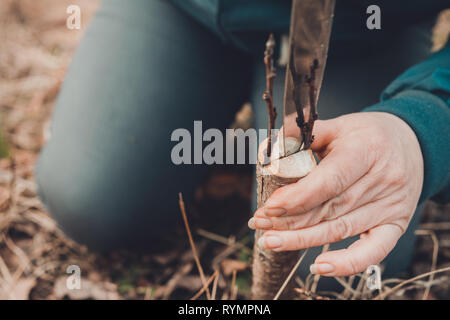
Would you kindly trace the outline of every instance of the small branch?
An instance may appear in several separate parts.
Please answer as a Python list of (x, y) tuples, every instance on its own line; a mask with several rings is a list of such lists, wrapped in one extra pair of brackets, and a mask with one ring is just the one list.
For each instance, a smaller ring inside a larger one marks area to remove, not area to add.
[[(293, 91), (294, 103), (296, 108), (297, 114), (296, 122), (301, 131), (302, 140), (304, 144), (303, 150), (308, 150), (313, 140), (312, 133), (314, 122), (318, 117), (316, 105), (317, 90), (316, 85), (316, 75), (319, 65), (319, 61), (316, 59), (311, 63), (309, 75), (303, 75), (297, 72), (295, 66), (294, 52), (295, 48), (292, 44), (290, 55), (289, 68), (293, 83)], [(305, 122), (304, 107), (300, 100), (300, 94), (298, 94), (301, 90), (302, 83), (306, 83), (309, 88), (309, 110), (308, 121)]]
[[(433, 250), (432, 259), (431, 270), (429, 271), (433, 272), (436, 268), (438, 255), (439, 247), (439, 243), (438, 239), (436, 235), (433, 231), (429, 230), (416, 230), (415, 234), (418, 235), (426, 235), (430, 236), (433, 242)], [(431, 284), (434, 278), (434, 274), (431, 274), (424, 293), (422, 298), (423, 300), (427, 300), (431, 288)]]
[(218, 283), (220, 275), (220, 274), (217, 269), (217, 275), (214, 279), (213, 286), (212, 290), (211, 297), (212, 300), (216, 300), (216, 296)]
[[(203, 294), (204, 291), (209, 292), (208, 288), (212, 281), (216, 278), (218, 274), (218, 270), (216, 270), (213, 274), (203, 286), (190, 300), (195, 300)], [(210, 298), (209, 299), (210, 301)]]
[(314, 122), (318, 117), (316, 105), (317, 90), (315, 82), (316, 80), (316, 72), (319, 66), (319, 63), (317, 59), (315, 59), (311, 65), (310, 70), (310, 75), (306, 81), (309, 87), (309, 92), (310, 112), (308, 120), (304, 125), (305, 127), (304, 131), (305, 131), (304, 149), (308, 149), (313, 141), (314, 137), (312, 135), (313, 128)]
[(192, 262), (185, 265), (172, 276), (165, 286), (164, 290), (162, 292), (162, 299), (166, 300), (170, 298), (170, 296), (176, 288), (180, 280), (191, 271), (193, 267), (193, 263)]
[(274, 35), (270, 34), (268, 39), (266, 43), (266, 49), (264, 53), (264, 61), (266, 73), (266, 90), (263, 95), (263, 99), (266, 101), (267, 105), (269, 119), (268, 130), (267, 158), (271, 156), (272, 138), (272, 131), (275, 126), (276, 115), (276, 110), (273, 104), (273, 85), (274, 79), (276, 75), (276, 71), (274, 65), (274, 54), (275, 42)]
[[(193, 239), (187, 218), (184, 201), (183, 200), (181, 192), (179, 194), (179, 203), (180, 209), (188, 236), (191, 247), (197, 267), (204, 287), (207, 286), (207, 282), (201, 265)], [(208, 300), (212, 299), (211, 298), (210, 293), (208, 288), (207, 288), (206, 289), (206, 295)]]
[[(353, 288), (353, 283), (355, 279), (355, 275), (353, 275), (349, 277), (347, 284), (349, 288)], [(352, 296), (353, 292), (352, 292), (346, 288), (342, 294), (346, 299)]]
[(381, 300), (387, 297), (388, 295), (393, 293), (402, 287), (407, 284), (428, 276), (431, 275), (439, 273), (446, 272), (450, 271), (450, 267), (446, 267), (434, 271), (425, 273), (409, 279), (388, 290), (382, 294), (378, 295), (375, 299), (376, 300)]
[[(295, 291), (301, 295), (306, 297), (310, 299), (321, 300), (332, 300), (328, 297), (326, 297), (322, 295), (317, 294), (311, 291), (307, 291), (301, 288), (294, 288)], [(333, 292), (331, 294), (339, 296), (339, 295)]]
[(419, 225), (420, 230), (421, 229), (438, 230), (450, 230), (450, 222), (438, 222), (434, 223), (433, 222), (429, 223), (426, 223)]
[(362, 296), (362, 292), (365, 284), (367, 280), (367, 275), (364, 273), (363, 272), (360, 276), (360, 279), (357, 285), (356, 292), (357, 293), (354, 293), (351, 299), (352, 300), (354, 300), (359, 298)]
[(295, 93), (299, 93), (301, 84), (302, 75), (297, 72), (295, 66), (295, 60), (294, 51), (295, 49), (293, 44), (291, 44), (290, 52), (289, 65), (290, 74), (292, 78), (293, 88), (292, 94), (294, 98), (294, 102), (297, 114), (296, 123), (299, 128), (300, 128), (302, 137), (302, 141), (304, 141), (305, 135), (304, 127), (305, 121), (302, 106), (300, 99), (300, 95)]
[(303, 253), (295, 265), (292, 269), (288, 276), (279, 290), (275, 296), (273, 300), (278, 300), (278, 299), (281, 295), (289, 282), (294, 274), (297, 270), (308, 251), (308, 249), (305, 249)]
[[(344, 292), (346, 293), (349, 292), (355, 295), (356, 294), (358, 294), (358, 291), (354, 290), (351, 286), (351, 283), (347, 283), (342, 277), (334, 277), (335, 280), (344, 288)], [(344, 296), (344, 293), (343, 294)]]
[(197, 234), (208, 239), (215, 241), (234, 248), (243, 250), (247, 253), (251, 253), (253, 251), (243, 243), (238, 241), (239, 242), (234, 242), (230, 241), (230, 239), (219, 235), (208, 231), (203, 229), (197, 229)]
[(232, 273), (232, 278), (230, 294), (230, 300), (236, 300), (238, 289), (236, 283), (237, 271), (235, 268)]

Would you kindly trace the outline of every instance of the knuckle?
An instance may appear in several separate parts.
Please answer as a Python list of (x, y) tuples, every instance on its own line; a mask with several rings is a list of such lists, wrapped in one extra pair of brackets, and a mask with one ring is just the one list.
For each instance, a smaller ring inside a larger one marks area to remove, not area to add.
[(300, 249), (307, 248), (307, 244), (304, 237), (302, 236), (301, 232), (295, 232), (295, 243), (294, 245), (295, 249)]
[(340, 240), (348, 238), (352, 236), (353, 234), (353, 228), (352, 224), (349, 219), (345, 216), (341, 216), (336, 219), (335, 229), (334, 232), (338, 238), (337, 240)]
[(296, 228), (296, 220), (294, 218), (290, 217), (286, 217), (285, 219), (284, 226), (287, 230), (295, 230)]
[(341, 213), (343, 206), (349, 201), (348, 196), (345, 192), (337, 197), (335, 197), (325, 202), (320, 211), (320, 215), (322, 216), (324, 220), (330, 220), (335, 218)]
[(327, 180), (325, 184), (324, 184), (326, 187), (324, 191), (326, 194), (327, 198), (330, 198), (339, 193), (343, 191), (345, 186), (342, 175), (340, 171), (341, 170), (334, 170), (334, 172), (333, 172), (328, 175), (327, 176)]
[(323, 205), (321, 214), (322, 213), (323, 215), (325, 220), (329, 220), (334, 218), (336, 215), (338, 207), (339, 204), (338, 204), (336, 199), (334, 198), (330, 200), (329, 200)]

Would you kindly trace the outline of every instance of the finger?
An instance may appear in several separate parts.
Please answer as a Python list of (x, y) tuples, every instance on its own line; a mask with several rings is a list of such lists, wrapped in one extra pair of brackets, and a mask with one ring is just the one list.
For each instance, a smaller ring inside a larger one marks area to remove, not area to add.
[(331, 251), (322, 254), (317, 257), (314, 264), (310, 268), (312, 273), (320, 274), (326, 276), (347, 276), (362, 272), (367, 269), (370, 265), (375, 265), (381, 262), (395, 246), (402, 233), (401, 228), (393, 224), (384, 224), (376, 227), (372, 229), (346, 249)]
[(361, 152), (362, 146), (358, 145), (359, 142), (350, 143), (344, 144), (333, 150), (326, 156), (312, 172), (297, 182), (277, 189), (269, 198), (264, 205), (264, 213), (269, 216), (278, 216), (283, 214), (294, 215), (304, 213), (341, 193), (368, 172), (370, 166), (365, 152)]
[(347, 214), (332, 220), (325, 221), (307, 228), (296, 230), (288, 230), (284, 231), (272, 230), (267, 231), (260, 239), (258, 244), (264, 247), (278, 252), (296, 250), (324, 245), (325, 244), (332, 243), (363, 233), (379, 224), (383, 218), (378, 215), (380, 205), (377, 203), (370, 203)]
[(333, 198), (326, 201), (322, 204), (305, 213), (296, 215), (284, 215), (277, 217), (267, 216), (263, 210), (256, 210), (253, 221), (249, 222), (249, 226), (254, 229), (277, 230), (296, 230), (302, 228), (309, 227), (323, 221), (335, 219), (350, 212), (351, 211), (373, 201), (379, 191), (377, 187), (379, 178), (365, 175), (356, 182), (345, 191)]

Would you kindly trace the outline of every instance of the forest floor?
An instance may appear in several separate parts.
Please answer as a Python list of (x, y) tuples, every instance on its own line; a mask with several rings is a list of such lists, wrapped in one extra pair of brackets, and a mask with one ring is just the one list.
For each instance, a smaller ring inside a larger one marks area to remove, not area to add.
[[(124, 252), (97, 254), (65, 237), (37, 197), (34, 175), (34, 166), (48, 130), (54, 102), (75, 48), (81, 39), (84, 29), (98, 4), (97, 0), (78, 0), (82, 13), (82, 30), (69, 30), (66, 26), (66, 8), (73, 1), (61, 0), (5, 0), (0, 2), (0, 112), (3, 134), (8, 144), (9, 156), (0, 160), (0, 299), (189, 299), (202, 289), (202, 283), (180, 214), (180, 222), (172, 237), (178, 239), (170, 250), (146, 255)], [(198, 253), (206, 278), (210, 280), (211, 295), (218, 299), (244, 299), (249, 297), (252, 236), (245, 225), (250, 213), (252, 180), (252, 168), (234, 168), (230, 169), (212, 168), (208, 177), (196, 192), (195, 200), (186, 209)], [(382, 293), (386, 293), (388, 299), (450, 299), (450, 272), (436, 273), (406, 283), (402, 281), (422, 274), (450, 266), (450, 206), (428, 202), (417, 238), (414, 260), (408, 271), (401, 275), (401, 279), (383, 279)], [(343, 288), (340, 292), (316, 293), (317, 277), (297, 279), (298, 287), (296, 291), (299, 299), (369, 299), (379, 294), (365, 289), (363, 275), (338, 279)], [(81, 268), (82, 286), (81, 290), (69, 290), (66, 284), (68, 278), (67, 267), (75, 264)], [(248, 107), (237, 118), (238, 122), (248, 114)], [(440, 26), (444, 30), (449, 30), (449, 19)], [(390, 288), (402, 284), (395, 292), (389, 293)], [(199, 298), (204, 299), (205, 295), (200, 293)], [(437, 41), (444, 37), (438, 34)]]

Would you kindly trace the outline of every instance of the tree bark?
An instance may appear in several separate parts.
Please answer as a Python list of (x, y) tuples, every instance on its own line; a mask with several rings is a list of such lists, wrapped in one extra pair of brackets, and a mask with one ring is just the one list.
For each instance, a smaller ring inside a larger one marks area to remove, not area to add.
[[(257, 207), (261, 207), (275, 190), (285, 185), (297, 182), (300, 179), (305, 176), (317, 165), (311, 150), (295, 152), (300, 148), (298, 141), (287, 136), (286, 141), (286, 151), (288, 156), (278, 160), (272, 160), (269, 165), (263, 166), (265, 149), (267, 145), (267, 140), (263, 141), (259, 147), (256, 180), (257, 178)], [(256, 230), (255, 237), (253, 257), (253, 282), (251, 291), (252, 299), (262, 299), (264, 300), (273, 299), (297, 261), (299, 255), (299, 251), (276, 252), (258, 246), (258, 240), (263, 234), (265, 230)], [(294, 281), (292, 279), (281, 296), (280, 299), (291, 299), (294, 291), (293, 290)], [(274, 147), (271, 159), (277, 159), (280, 153), (277, 149), (278, 140)]]

